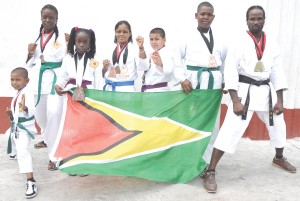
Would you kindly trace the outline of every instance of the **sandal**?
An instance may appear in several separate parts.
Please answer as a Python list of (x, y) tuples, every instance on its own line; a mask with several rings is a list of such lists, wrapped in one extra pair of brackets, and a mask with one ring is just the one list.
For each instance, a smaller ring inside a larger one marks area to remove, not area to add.
[(47, 146), (47, 144), (43, 141), (41, 141), (39, 142), (35, 144), (34, 143), (34, 148), (38, 149), (41, 148), (46, 148)]
[(49, 161), (48, 168), (49, 171), (53, 171), (58, 170), (58, 167), (57, 169), (56, 164), (51, 161)]

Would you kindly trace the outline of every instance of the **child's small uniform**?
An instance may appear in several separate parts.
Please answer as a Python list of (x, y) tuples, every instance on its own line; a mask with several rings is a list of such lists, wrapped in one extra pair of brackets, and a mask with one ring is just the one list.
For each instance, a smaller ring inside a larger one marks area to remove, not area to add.
[[(134, 83), (138, 76), (137, 70), (141, 70), (144, 71), (148, 69), (147, 63), (145, 59), (140, 59), (139, 56), (139, 51), (138, 53), (139, 48), (130, 41), (124, 49), (120, 48), (119, 44), (114, 44), (112, 50), (107, 52), (111, 53), (112, 52), (113, 54), (105, 57), (112, 61), (109, 66), (108, 70), (105, 74), (105, 84), (102, 90), (111, 91), (132, 92), (136, 91), (135, 87), (135, 83)], [(118, 58), (116, 58), (115, 52), (117, 48), (122, 50), (120, 53)]]
[(172, 55), (172, 51), (171, 51), (166, 47), (164, 47), (158, 51), (161, 58), (163, 65), (163, 67), (156, 65), (151, 58), (151, 54), (149, 55), (147, 60), (149, 60), (149, 67), (147, 71), (145, 71), (144, 76), (144, 81), (141, 92), (156, 92), (169, 91), (170, 89), (168, 84), (172, 79), (172, 72), (175, 64), (174, 63), (174, 56)]
[[(35, 107), (34, 104), (34, 99), (33, 94), (31, 94), (27, 87), (22, 88), (13, 98), (11, 102), (11, 108), (13, 120), (12, 118), (11, 123), (11, 127), (10, 140), (14, 142), (16, 147), (17, 157), (19, 168), (19, 173), (28, 173), (33, 172), (32, 157), (31, 157), (29, 145), (30, 145), (31, 139), (34, 139), (34, 135), (36, 132), (34, 116)], [(25, 196), (26, 198), (30, 198), (36, 196), (37, 192), (37, 188), (35, 182), (31, 182), (29, 186), (27, 183), (27, 190)], [(25, 96), (25, 104), (27, 107), (27, 111), (21, 111), (19, 108), (19, 103), (21, 102), (23, 93)], [(12, 150), (8, 147), (8, 153)]]
[[(35, 113), (35, 117), (38, 124), (42, 130), (44, 132), (48, 123), (47, 115), (49, 115), (47, 110), (51, 103), (49, 105), (48, 94), (54, 95), (55, 93), (54, 87), (58, 71), (61, 66), (62, 61), (66, 54), (66, 45), (64, 36), (61, 33), (58, 37), (55, 42), (55, 32), (45, 46), (43, 52), (41, 46), (41, 39), (42, 35), (36, 42), (37, 46), (36, 50), (32, 58), (26, 62), (25, 66), (27, 67), (29, 75), (30, 81), (28, 87), (33, 91), (35, 98), (35, 104), (37, 104)], [(47, 39), (48, 35), (45, 34), (43, 41)]]
[(77, 54), (76, 52), (73, 58), (71, 55), (67, 55), (64, 59), (62, 66), (59, 72), (58, 78), (56, 84), (63, 88), (70, 88), (78, 86), (84, 87), (82, 88), (87, 89), (99, 89), (100, 87), (103, 83), (102, 72), (100, 68), (99, 67), (99, 59), (96, 58), (90, 59), (87, 58), (85, 65), (85, 54), (83, 55), (81, 59), (77, 58)]

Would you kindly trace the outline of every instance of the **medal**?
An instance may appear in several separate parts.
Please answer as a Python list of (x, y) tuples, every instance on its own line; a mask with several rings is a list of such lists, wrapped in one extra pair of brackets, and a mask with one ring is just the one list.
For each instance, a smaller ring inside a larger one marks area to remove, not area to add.
[(115, 67), (112, 67), (109, 72), (109, 75), (107, 76), (114, 78), (116, 78), (116, 72)]
[(85, 95), (84, 90), (83, 88), (78, 86), (74, 91), (72, 96), (72, 100), (77, 101), (84, 101), (85, 99)]
[(41, 63), (45, 63), (44, 56), (45, 55), (40, 55), (40, 57)]
[(116, 74), (120, 74), (121, 72), (120, 67), (118, 66), (115, 67)]
[(264, 70), (264, 66), (262, 61), (261, 63), (260, 59), (256, 64), (254, 71), (255, 72), (263, 72)]
[(129, 72), (127, 66), (122, 66), (120, 70), (120, 73), (122, 78), (126, 78), (129, 77)]
[(208, 67), (212, 68), (213, 67), (217, 67), (217, 63), (215, 58), (212, 54), (209, 59)]

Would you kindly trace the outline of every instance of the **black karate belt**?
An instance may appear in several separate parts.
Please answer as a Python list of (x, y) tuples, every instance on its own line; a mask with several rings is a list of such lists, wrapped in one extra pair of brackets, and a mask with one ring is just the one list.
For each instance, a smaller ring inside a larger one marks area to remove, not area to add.
[(272, 98), (270, 85), (269, 84), (270, 80), (269, 79), (261, 81), (258, 81), (251, 78), (243, 75), (239, 75), (239, 82), (244, 83), (250, 84), (249, 85), (247, 95), (245, 103), (245, 114), (241, 116), (244, 121), (247, 117), (247, 113), (249, 105), (250, 99), (250, 89), (251, 85), (261, 86), (262, 85), (268, 85), (269, 87), (269, 125), (272, 126), (274, 125), (273, 118), (273, 117)]

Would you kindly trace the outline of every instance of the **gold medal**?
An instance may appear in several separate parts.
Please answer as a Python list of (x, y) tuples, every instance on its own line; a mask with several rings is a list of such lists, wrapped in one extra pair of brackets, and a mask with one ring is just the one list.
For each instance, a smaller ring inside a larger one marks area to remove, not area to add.
[(260, 59), (256, 64), (254, 71), (257, 72), (263, 72), (264, 70), (264, 66), (262, 61), (261, 63)]
[(45, 63), (44, 56), (45, 55), (40, 55), (40, 57), (41, 63)]

